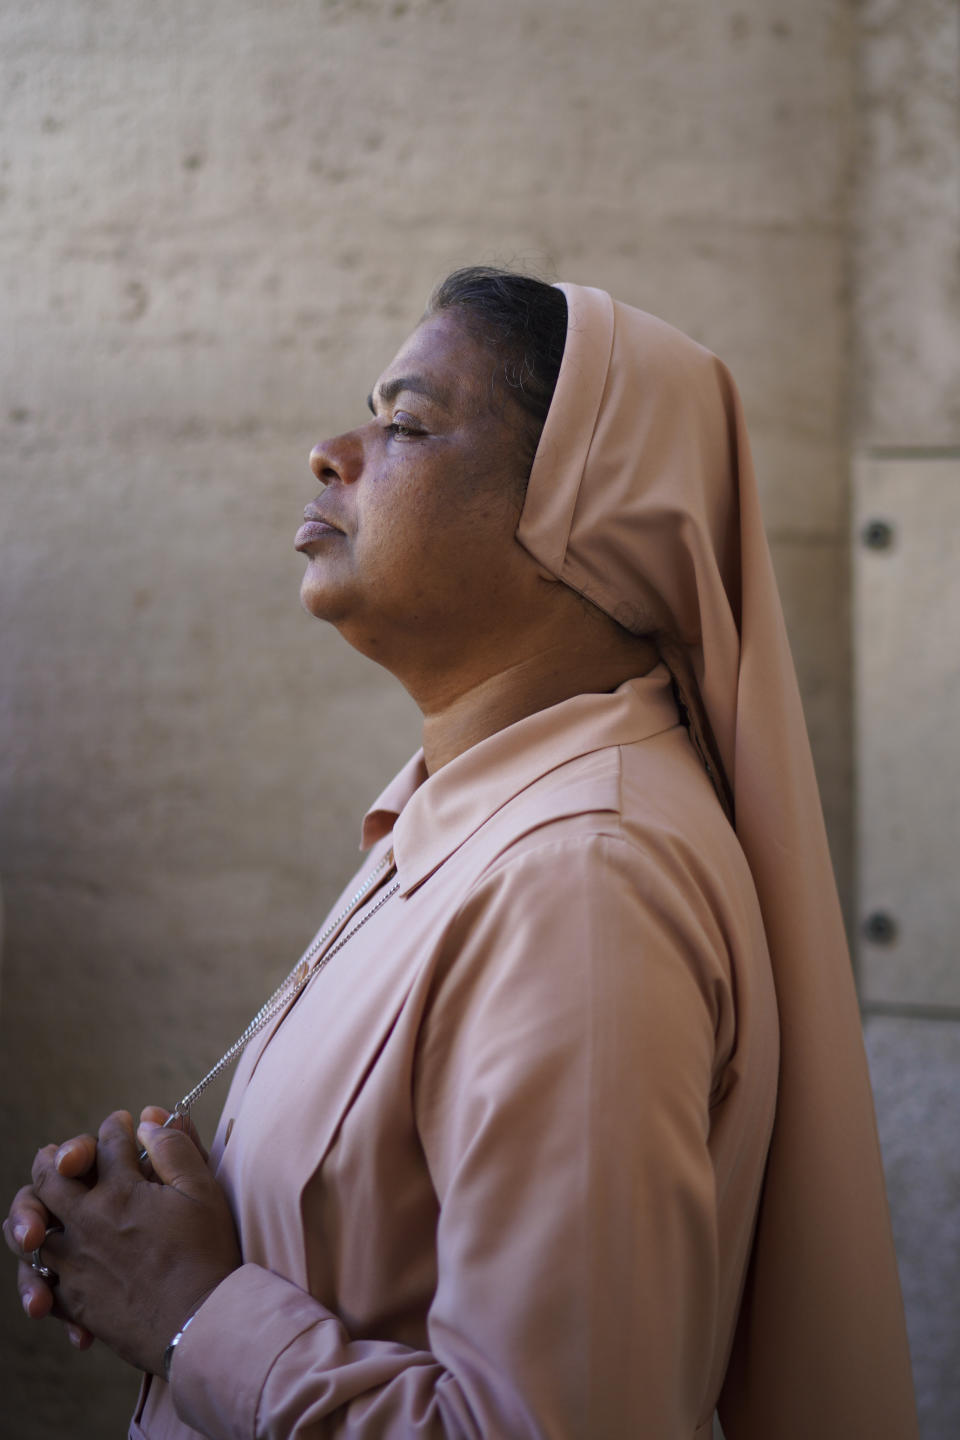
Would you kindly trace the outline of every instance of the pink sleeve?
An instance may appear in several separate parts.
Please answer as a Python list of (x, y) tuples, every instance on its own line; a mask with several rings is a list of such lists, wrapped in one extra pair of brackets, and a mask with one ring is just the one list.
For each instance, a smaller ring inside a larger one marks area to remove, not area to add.
[(352, 1340), (337, 1318), (290, 1282), (251, 1265), (236, 1272), (204, 1304), (177, 1351), (172, 1395), (180, 1418), (213, 1440), (308, 1437), (569, 1437), (573, 1440), (688, 1440), (713, 1411), (707, 1385), (716, 1336), (718, 1258), (715, 1182), (708, 1146), (711, 1095), (718, 1075), (717, 1040), (731, 1025), (724, 941), (702, 900), (692, 899), (630, 844), (599, 837), (538, 845), (485, 878), (449, 926), (430, 1010), (424, 1022), (415, 1081), (416, 1112), (426, 1158), (440, 1202), (438, 1286), (428, 1319), (430, 1353), (383, 1342)]

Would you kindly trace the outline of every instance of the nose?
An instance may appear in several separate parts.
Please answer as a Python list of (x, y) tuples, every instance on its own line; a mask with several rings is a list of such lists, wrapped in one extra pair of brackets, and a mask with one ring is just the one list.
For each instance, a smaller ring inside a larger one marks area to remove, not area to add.
[(354, 483), (361, 473), (363, 462), (363, 449), (362, 442), (357, 432), (351, 432), (320, 442), (310, 452), (309, 463), (314, 476), (325, 486), (338, 481), (345, 484)]

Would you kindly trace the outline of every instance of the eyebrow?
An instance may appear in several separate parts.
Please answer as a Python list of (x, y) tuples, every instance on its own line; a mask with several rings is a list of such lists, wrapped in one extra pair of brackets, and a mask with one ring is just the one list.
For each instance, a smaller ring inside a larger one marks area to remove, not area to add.
[(447, 392), (436, 387), (421, 376), (413, 375), (397, 377), (386, 381), (367, 397), (367, 406), (373, 414), (377, 414), (375, 394), (382, 404), (389, 404), (402, 392), (411, 392), (420, 394), (440, 405), (448, 406), (449, 400)]

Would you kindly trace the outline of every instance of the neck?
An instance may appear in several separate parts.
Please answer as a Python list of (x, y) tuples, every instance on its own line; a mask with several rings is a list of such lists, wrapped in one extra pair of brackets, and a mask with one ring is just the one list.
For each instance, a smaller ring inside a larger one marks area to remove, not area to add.
[(627, 680), (645, 674), (657, 663), (658, 653), (653, 643), (619, 632), (606, 646), (558, 644), (520, 657), (477, 678), (450, 681), (431, 696), (417, 700), (424, 715), (423, 747), (427, 771), (431, 774), (469, 748), (515, 722), (579, 694), (611, 692)]

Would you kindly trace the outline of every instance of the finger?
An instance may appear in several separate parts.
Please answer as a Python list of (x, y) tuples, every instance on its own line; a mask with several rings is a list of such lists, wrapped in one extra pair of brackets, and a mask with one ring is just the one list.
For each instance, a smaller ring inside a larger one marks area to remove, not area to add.
[(34, 1271), (29, 1263), (22, 1260), (18, 1267), (17, 1286), (23, 1308), (28, 1317), (32, 1319), (45, 1318), (53, 1310), (55, 1297), (52, 1290)]
[[(179, 1115), (171, 1122), (169, 1128), (177, 1128), (188, 1134), (206, 1162), (209, 1158), (208, 1152), (202, 1141), (200, 1134), (189, 1115)], [(170, 1112), (159, 1106), (145, 1106), (141, 1113), (140, 1119), (141, 1123), (145, 1121), (157, 1124), (164, 1125), (170, 1120)]]
[(57, 1147), (50, 1145), (38, 1151), (33, 1163), (32, 1175), (33, 1189), (49, 1213), (47, 1225), (53, 1220), (66, 1221), (76, 1201), (89, 1193), (88, 1186), (81, 1181), (60, 1175), (55, 1166)]
[(73, 1138), (63, 1143), (56, 1152), (55, 1167), (61, 1175), (71, 1178), (76, 1178), (90, 1173), (96, 1166), (97, 1141), (91, 1134), (85, 1134)]
[(146, 1105), (141, 1111), (139, 1119), (140, 1123), (145, 1120), (153, 1123), (162, 1125), (166, 1123), (169, 1118), (171, 1112), (162, 1107), (153, 1105)]
[(24, 1186), (15, 1195), (8, 1216), (3, 1223), (3, 1232), (7, 1244), (13, 1253), (17, 1254), (34, 1249), (41, 1243), (51, 1218), (47, 1209), (39, 1199), (31, 1186)]
[(58, 1306), (56, 1290), (39, 1276), (28, 1261), (21, 1259), (18, 1269), (17, 1286), (23, 1309), (30, 1319), (57, 1318), (64, 1321), (71, 1344), (82, 1350), (89, 1348), (94, 1342), (93, 1334), (77, 1322), (67, 1320)]
[(172, 1127), (166, 1128), (144, 1120), (138, 1129), (138, 1136), (147, 1153), (156, 1175), (164, 1184), (172, 1187), (197, 1200), (209, 1193), (211, 1177), (204, 1158), (188, 1134)]
[(140, 1149), (135, 1137), (132, 1116), (126, 1111), (115, 1111), (104, 1120), (98, 1131), (98, 1170), (102, 1177), (126, 1175), (139, 1181), (144, 1178), (138, 1158)]

